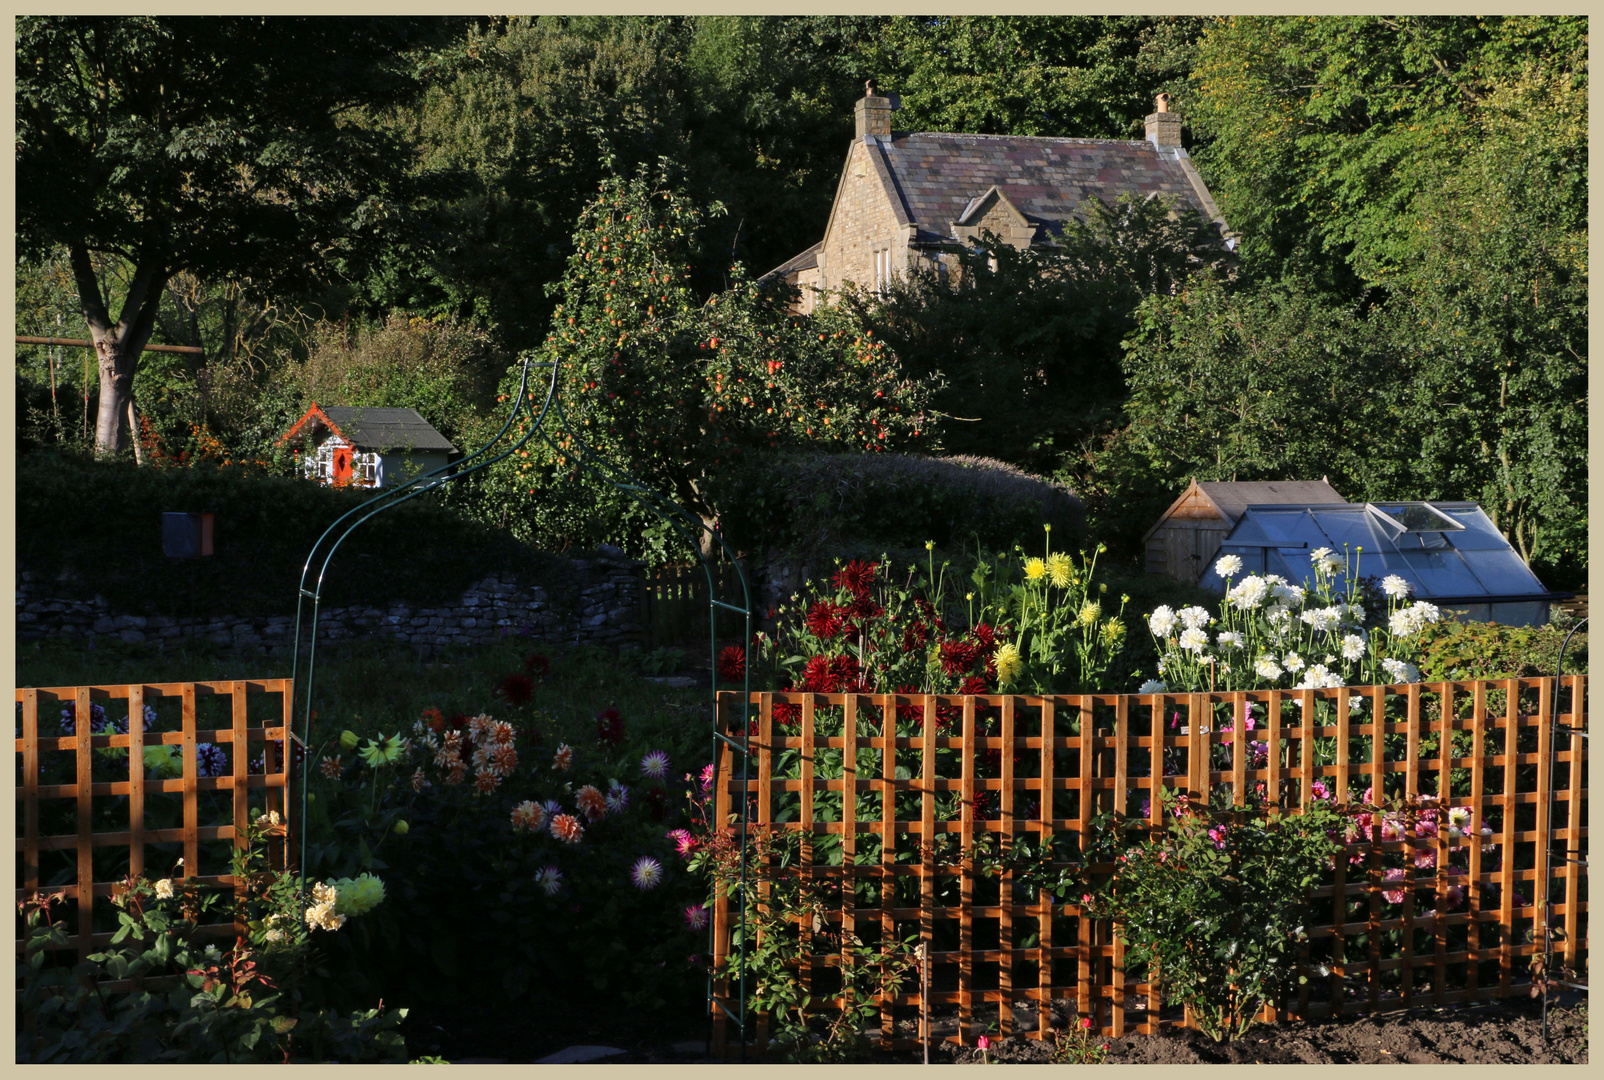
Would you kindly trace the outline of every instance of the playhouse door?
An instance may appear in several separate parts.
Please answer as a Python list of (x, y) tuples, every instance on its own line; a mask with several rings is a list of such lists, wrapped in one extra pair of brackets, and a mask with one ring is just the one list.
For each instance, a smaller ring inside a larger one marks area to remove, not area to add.
[(349, 485), (352, 480), (352, 464), (353, 452), (350, 447), (341, 447), (334, 450), (332, 456), (333, 469), (332, 474), (332, 479), (334, 486), (341, 487)]

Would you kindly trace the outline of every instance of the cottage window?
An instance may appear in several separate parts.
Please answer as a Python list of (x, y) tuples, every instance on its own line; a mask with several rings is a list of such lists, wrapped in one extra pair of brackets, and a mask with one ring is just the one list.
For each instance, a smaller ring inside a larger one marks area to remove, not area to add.
[(892, 257), (889, 248), (875, 252), (875, 268), (876, 290), (880, 295), (885, 295), (890, 287), (892, 279)]

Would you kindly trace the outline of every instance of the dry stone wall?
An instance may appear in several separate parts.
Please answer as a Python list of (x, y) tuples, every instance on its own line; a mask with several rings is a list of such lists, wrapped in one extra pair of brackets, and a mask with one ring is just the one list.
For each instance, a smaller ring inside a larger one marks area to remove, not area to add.
[[(592, 555), (558, 562), (550, 578), (544, 582), (521, 581), (511, 574), (492, 574), (471, 586), (452, 604), (426, 607), (399, 601), (383, 606), (324, 606), (319, 619), (319, 641), (363, 639), (391, 640), (426, 647), (483, 643), (514, 635), (545, 643), (587, 643), (615, 647), (639, 643), (643, 630), (640, 622), (642, 566), (612, 547)], [(153, 642), (203, 639), (231, 649), (267, 652), (292, 646), (295, 629), (291, 616), (239, 617), (227, 615), (176, 617), (113, 611), (103, 597), (70, 598), (72, 581), (60, 582), (19, 570), (16, 591), (16, 625), (19, 642), (48, 638), (115, 639), (127, 642)]]

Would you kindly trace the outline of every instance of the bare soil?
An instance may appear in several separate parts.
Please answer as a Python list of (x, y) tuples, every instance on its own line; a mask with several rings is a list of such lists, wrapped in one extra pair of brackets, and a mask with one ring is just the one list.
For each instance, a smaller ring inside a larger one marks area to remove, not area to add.
[[(1403, 1011), (1256, 1027), (1237, 1040), (1219, 1045), (1194, 1030), (1107, 1039), (1108, 1064), (1348, 1064), (1352, 1063), (1587, 1064), (1587, 1000), (1569, 993), (1549, 1006), (1547, 1039), (1543, 1037), (1540, 1002), (1522, 996), (1489, 1003)], [(406, 1025), (412, 1055), (439, 1054), (454, 1063), (532, 1063), (571, 1046), (587, 1044), (617, 1048), (620, 1053), (596, 1059), (601, 1064), (709, 1063), (705, 1045), (708, 1029), (687, 1002), (687, 1010), (674, 1017), (623, 1016), (594, 1008), (524, 1012), (515, 1019), (472, 1008), (453, 1015), (437, 1010), (415, 1012)], [(990, 1062), (1040, 1064), (1055, 1061), (1053, 1042), (1016, 1037), (994, 1041), (986, 1056)], [(980, 1064), (977, 1049), (938, 1042), (931, 1046), (931, 1064)], [(878, 1063), (919, 1063), (923, 1057), (921, 1049), (869, 1053), (859, 1060)], [(937, 1016), (931, 1026), (938, 1037), (952, 1026), (952, 1018)]]

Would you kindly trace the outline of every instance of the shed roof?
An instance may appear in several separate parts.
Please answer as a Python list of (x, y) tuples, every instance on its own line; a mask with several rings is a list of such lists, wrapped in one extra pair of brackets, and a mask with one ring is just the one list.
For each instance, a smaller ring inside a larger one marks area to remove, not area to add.
[(320, 407), (314, 402), (311, 408), (279, 441), (288, 441), (300, 437), (310, 429), (326, 429), (361, 449), (384, 452), (396, 450), (457, 452), (457, 448), (414, 409), (386, 407)]
[[(1562, 599), (1570, 594), (1551, 592), (1544, 586), (1475, 502), (1389, 502), (1310, 505), (1246, 506), (1237, 524), (1220, 545), (1219, 554), (1265, 555), (1265, 572), (1279, 574), (1294, 583), (1313, 584), (1309, 552), (1324, 546), (1336, 552), (1358, 553), (1357, 575), (1364, 577), (1400, 576), (1412, 585), (1415, 597), (1439, 604)], [(1224, 592), (1225, 584), (1210, 566), (1199, 582), (1201, 587)]]
[(1249, 506), (1268, 504), (1296, 504), (1302, 506), (1321, 504), (1342, 504), (1346, 502), (1324, 478), (1320, 480), (1298, 481), (1251, 481), (1247, 482), (1197, 481), (1196, 486), (1217, 507), (1228, 521), (1234, 524)]
[(1263, 504), (1281, 504), (1308, 505), (1347, 502), (1323, 479), (1316, 481), (1199, 481), (1193, 478), (1185, 489), (1144, 535), (1144, 544), (1196, 490), (1216, 509), (1227, 524), (1234, 526), (1248, 505)]

